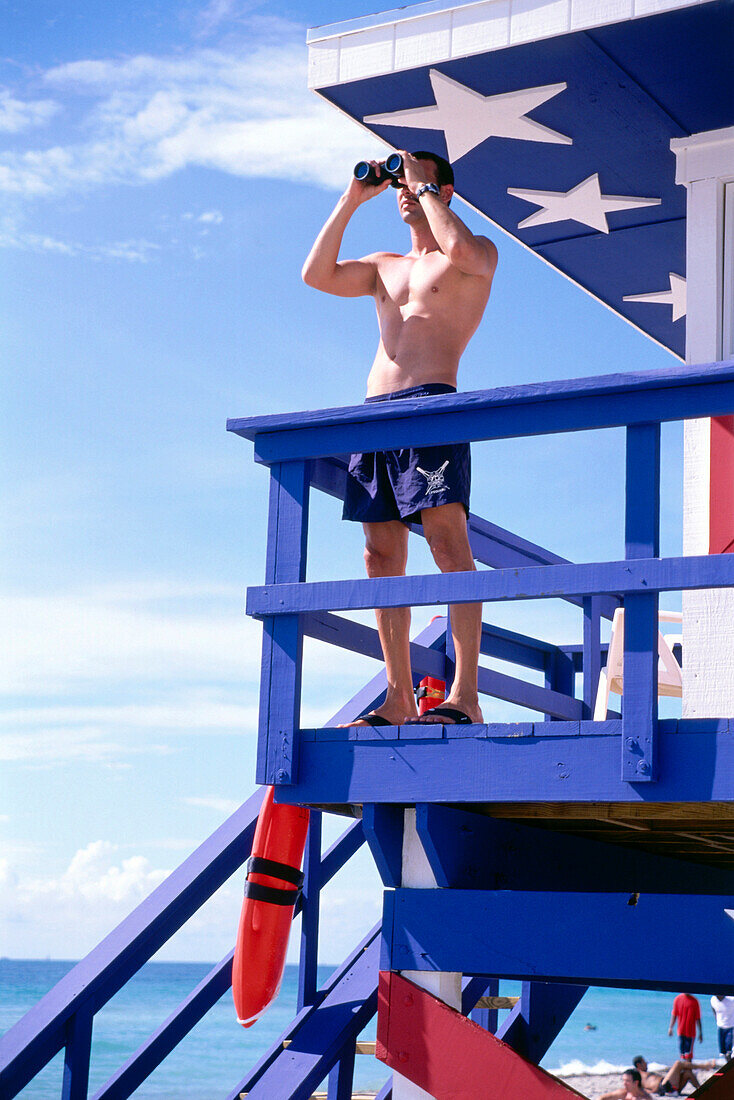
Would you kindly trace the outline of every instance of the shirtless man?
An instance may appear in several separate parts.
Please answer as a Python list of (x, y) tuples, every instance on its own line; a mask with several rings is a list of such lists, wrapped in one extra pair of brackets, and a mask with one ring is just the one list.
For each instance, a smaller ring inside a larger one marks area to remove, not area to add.
[(641, 1100), (653, 1100), (651, 1094), (642, 1086), (640, 1073), (637, 1069), (631, 1068), (624, 1072), (622, 1078), (622, 1088), (604, 1094), (598, 1100)]
[[(453, 173), (448, 162), (432, 153), (402, 153), (405, 169), (397, 195), (398, 212), (411, 233), (411, 250), (405, 254), (378, 252), (353, 261), (337, 259), (346, 226), (360, 205), (382, 193), (389, 185), (389, 177), (376, 185), (351, 180), (317, 239), (303, 267), (303, 279), (309, 286), (342, 297), (372, 296), (375, 302), (381, 339), (367, 382), (367, 402), (455, 392), (459, 359), (483, 316), (497, 262), (497, 249), (487, 238), (474, 235), (449, 206), (453, 191)], [(406, 572), (409, 522), (420, 522), (435, 561), (442, 573), (475, 569), (467, 533), (469, 490), (469, 444), (461, 444), (351, 456), (343, 518), (362, 521), (365, 534), (365, 559), (368, 577), (399, 576)], [(395, 725), (417, 718), (409, 653), (410, 608), (394, 608), (375, 611), (385, 661), (388, 687), (384, 704), (352, 725)], [(481, 627), (481, 603), (452, 605), (451, 627), (455, 648), (455, 677), (443, 708), (436, 708), (422, 717), (421, 722), (483, 722), (476, 689)]]
[(681, 1091), (684, 1086), (689, 1083), (698, 1089), (699, 1083), (692, 1063), (677, 1060), (664, 1076), (648, 1069), (646, 1059), (642, 1056), (637, 1056), (633, 1061), (633, 1066), (640, 1072), (643, 1085), (654, 1094), (659, 1095)]

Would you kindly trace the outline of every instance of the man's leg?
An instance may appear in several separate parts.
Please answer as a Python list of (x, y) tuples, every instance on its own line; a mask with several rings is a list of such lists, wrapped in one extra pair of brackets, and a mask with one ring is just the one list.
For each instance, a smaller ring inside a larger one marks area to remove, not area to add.
[[(387, 690), (385, 702), (373, 712), (397, 726), (407, 717), (417, 715), (410, 662), (409, 635), (411, 615), (410, 608), (376, 609), (377, 625), (386, 666)], [(364, 524), (365, 538), (365, 561), (367, 573), (370, 578), (404, 575), (407, 562), (409, 529), (399, 520)], [(347, 725), (368, 725), (358, 720)]]
[[(444, 705), (455, 707), (468, 715), (474, 723), (483, 722), (477, 691), (478, 668), (481, 636), (482, 605), (477, 603), (451, 605), (450, 621), (455, 650), (455, 677)], [(472, 571), (476, 568), (469, 543), (465, 507), (458, 502), (421, 510), (421, 519), (425, 536), (437, 566), (443, 572)], [(431, 720), (430, 710), (421, 720)], [(436, 718), (435, 721), (445, 723), (446, 719)]]

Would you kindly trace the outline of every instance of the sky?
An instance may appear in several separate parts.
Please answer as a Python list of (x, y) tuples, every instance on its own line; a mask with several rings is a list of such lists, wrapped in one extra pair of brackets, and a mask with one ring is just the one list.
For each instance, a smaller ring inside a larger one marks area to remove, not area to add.
[[(377, 0), (130, 2), (38, 0), (31, 5), (0, 3), (0, 207), (3, 535), (2, 714), (0, 718), (0, 955), (79, 959), (253, 792), (261, 628), (243, 615), (245, 589), (263, 582), (268, 472), (253, 463), (251, 444), (225, 431), (225, 418), (360, 403), (377, 339), (371, 302), (328, 298), (301, 283), (300, 266), (357, 160), (384, 148), (306, 88), (306, 28), (380, 10)], [(461, 363), (460, 386), (465, 389), (673, 366), (673, 358), (458, 201), (454, 207), (473, 231), (493, 237), (501, 255), (489, 308)], [(571, 559), (592, 561), (623, 557), (623, 434), (610, 431), (475, 446), (473, 511)], [(324, 892), (321, 960), (339, 962), (381, 913), (380, 883), (365, 851)], [(302, 725), (321, 725), (379, 669), (374, 662), (312, 643), (306, 646)], [(162, 950), (160, 958), (217, 961), (232, 948), (244, 877), (241, 872)], [(362, 575), (361, 530), (341, 523), (338, 503), (317, 495), (312, 502), (309, 580)], [(345, 236), (343, 256), (410, 247), (390, 191), (358, 210)], [(530, 603), (492, 610), (492, 621), (560, 642), (581, 641), (581, 614), (565, 605)], [(680, 553), (680, 427), (663, 430), (662, 553)], [(411, 541), (410, 571), (431, 571), (425, 545)], [(528, 714), (484, 699), (485, 720)], [(348, 823), (328, 816), (323, 829), (329, 843)], [(433, 612), (413, 616), (418, 630)]]

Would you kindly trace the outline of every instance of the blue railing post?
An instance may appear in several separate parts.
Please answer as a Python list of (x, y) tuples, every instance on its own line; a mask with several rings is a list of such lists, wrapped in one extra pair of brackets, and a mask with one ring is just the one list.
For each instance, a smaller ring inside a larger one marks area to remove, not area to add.
[(93, 1024), (93, 1014), (89, 1005), (81, 1005), (69, 1020), (66, 1026), (66, 1037), (61, 1095), (61, 1100), (87, 1100)]
[[(297, 768), (297, 748), (295, 732), (299, 725), (301, 680), (302, 632), (299, 615), (288, 615), (281, 618), (269, 618), (264, 621), (256, 782), (267, 784), (289, 784), (294, 782)], [(275, 463), (271, 470), (266, 570), (267, 584), (305, 581), (310, 477), (310, 463), (303, 461)]]
[(595, 596), (588, 596), (583, 598), (583, 683), (584, 719), (592, 719), (601, 669), (601, 639), (600, 635), (601, 613), (601, 597)]
[[(625, 599), (625, 645), (623, 683), (624, 691), (622, 753), (622, 779), (628, 782), (649, 782), (657, 779), (657, 730), (658, 708), (657, 679), (658, 655), (658, 591), (629, 595)], [(660, 466), (660, 423), (648, 423), (627, 427), (625, 543), (626, 558), (657, 558), (659, 554)]]
[[(568, 655), (558, 652), (547, 656), (544, 663), (544, 679), (545, 687), (553, 691), (573, 698), (575, 693), (575, 678), (573, 660)], [(544, 716), (546, 721), (561, 721), (557, 716), (546, 713)]]
[(297, 1008), (299, 1012), (307, 1005), (315, 1005), (318, 985), (317, 973), (320, 902), (320, 892), (323, 874), (321, 860), (322, 824), (322, 812), (311, 810), (309, 828), (305, 853), (304, 874), (301, 913), (301, 940)]

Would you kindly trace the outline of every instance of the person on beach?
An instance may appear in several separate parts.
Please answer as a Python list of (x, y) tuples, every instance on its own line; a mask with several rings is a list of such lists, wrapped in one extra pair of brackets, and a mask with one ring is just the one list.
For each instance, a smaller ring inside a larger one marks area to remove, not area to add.
[(682, 1059), (692, 1061), (697, 1026), (699, 1037), (699, 1041), (703, 1043), (703, 1038), (700, 1005), (696, 997), (687, 993), (681, 993), (674, 998), (668, 1032), (669, 1037), (673, 1034), (673, 1028), (677, 1018), (677, 1032), (679, 1040), (679, 1048)]
[[(449, 206), (454, 191), (452, 166), (438, 154), (422, 151), (403, 154), (403, 173), (397, 193), (398, 212), (411, 235), (411, 249), (405, 254), (379, 251), (356, 260), (338, 260), (343, 234), (354, 213), (365, 202), (381, 194), (391, 182), (379, 163), (372, 161), (377, 184), (352, 179), (317, 238), (301, 272), (306, 285), (340, 297), (370, 296), (375, 301), (380, 339), (367, 382), (366, 402), (383, 402), (455, 392), (460, 357), (483, 316), (497, 263), (497, 248), (488, 238), (474, 235)], [(435, 561), (441, 572), (473, 571), (475, 567), (467, 532), (470, 472), (469, 444), (463, 443), (351, 455), (343, 518), (362, 522), (365, 535), (365, 562), (369, 578), (405, 575), (410, 523), (420, 523)], [(384, 704), (349, 725), (387, 726), (409, 721), (449, 724), (482, 723), (477, 688), (482, 604), (453, 604), (450, 623), (455, 649), (455, 675), (445, 703), (418, 718), (412, 680), (409, 644), (410, 608), (389, 608), (376, 612), (388, 683)]]
[(646, 1098), (646, 1100), (653, 1100), (651, 1093), (643, 1086), (640, 1072), (636, 1068), (631, 1068), (624, 1071), (622, 1078), (622, 1088), (608, 1092), (599, 1098), (599, 1100), (636, 1100), (636, 1098)]
[(723, 997), (712, 996), (710, 1002), (718, 1031), (719, 1049), (720, 1053), (727, 1061), (731, 1060), (734, 1035), (734, 995), (730, 994)]
[(653, 1071), (648, 1071), (647, 1063), (643, 1056), (637, 1056), (633, 1061), (633, 1065), (640, 1073), (644, 1087), (656, 1095), (679, 1093), (686, 1084), (692, 1084), (695, 1088), (699, 1088), (699, 1083), (691, 1063), (677, 1060), (664, 1076)]

